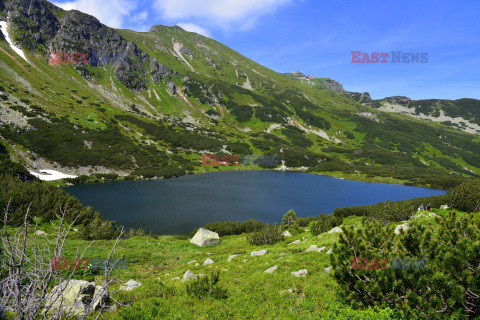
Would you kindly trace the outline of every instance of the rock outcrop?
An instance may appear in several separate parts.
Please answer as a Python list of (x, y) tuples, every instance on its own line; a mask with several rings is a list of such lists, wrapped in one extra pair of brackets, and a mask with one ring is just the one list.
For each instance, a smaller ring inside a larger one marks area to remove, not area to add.
[(60, 309), (66, 311), (70, 310), (73, 315), (84, 315), (87, 310), (90, 306), (94, 309), (103, 298), (104, 303), (108, 301), (108, 296), (101, 294), (101, 286), (95, 286), (95, 283), (82, 280), (66, 280), (53, 288), (50, 294), (47, 295), (46, 300), (47, 301), (46, 305), (51, 305), (49, 312), (55, 312)]

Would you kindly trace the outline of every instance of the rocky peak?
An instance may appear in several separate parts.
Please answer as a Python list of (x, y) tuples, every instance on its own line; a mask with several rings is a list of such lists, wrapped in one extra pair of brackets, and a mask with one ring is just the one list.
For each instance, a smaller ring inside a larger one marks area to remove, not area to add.
[(331, 79), (325, 79), (323, 82), (326, 87), (331, 90), (337, 93), (344, 93), (345, 91), (342, 85), (336, 81)]
[(22, 48), (34, 51), (45, 51), (49, 41), (54, 38), (60, 27), (58, 19), (53, 12), (63, 12), (63, 10), (44, 0), (8, 0), (0, 4), (0, 8), (8, 19), (9, 26), (13, 32), (12, 41)]
[(411, 99), (405, 96), (391, 96), (393, 97), (388, 97), (383, 99), (383, 100), (388, 102), (391, 103), (403, 105), (407, 104), (412, 101), (411, 100)]

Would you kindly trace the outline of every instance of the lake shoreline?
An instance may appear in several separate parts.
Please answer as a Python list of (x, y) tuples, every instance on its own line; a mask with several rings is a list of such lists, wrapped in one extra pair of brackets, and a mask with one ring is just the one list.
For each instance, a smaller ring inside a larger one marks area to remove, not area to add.
[(185, 175), (167, 178), (156, 178), (158, 177), (150, 178), (145, 178), (125, 179), (121, 176), (117, 179), (108, 180), (108, 179), (101, 180), (94, 177), (94, 175), (87, 176), (97, 180), (77, 183), (74, 184), (64, 180), (44, 181), (47, 183), (61, 187), (65, 187), (75, 185), (84, 184), (101, 183), (111, 181), (139, 181), (162, 180), (166, 180), (178, 178), (183, 176), (196, 175), (215, 172), (249, 171), (269, 171), (292, 172), (300, 172), (313, 175), (328, 176), (344, 180), (356, 181), (374, 183), (384, 183), (400, 185), (412, 186), (436, 189), (447, 190), (443, 188), (434, 188), (427, 184), (419, 184), (411, 183), (406, 180), (401, 180), (390, 177), (386, 177), (378, 176), (368, 177), (364, 174), (351, 174), (340, 172), (310, 172), (304, 169), (289, 168), (285, 170), (281, 170), (278, 168), (270, 169), (259, 167), (243, 167), (236, 168), (230, 167), (224, 167), (227, 169), (223, 170), (198, 171), (187, 173)]

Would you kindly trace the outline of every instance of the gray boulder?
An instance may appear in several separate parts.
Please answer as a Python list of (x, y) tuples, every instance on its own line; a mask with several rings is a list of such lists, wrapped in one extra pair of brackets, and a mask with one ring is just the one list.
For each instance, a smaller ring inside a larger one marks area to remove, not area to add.
[(267, 254), (268, 251), (266, 250), (261, 250), (259, 251), (255, 251), (251, 252), (251, 256), (263, 256), (263, 255)]
[(291, 272), (291, 275), (293, 275), (297, 277), (304, 277), (306, 276), (308, 272), (307, 269), (302, 269), (300, 270), (295, 272)]
[(182, 281), (183, 282), (190, 281), (188, 280), (193, 280), (197, 279), (197, 277), (191, 270), (187, 270), (184, 275)]
[(278, 267), (277, 265), (274, 266), (269, 268), (264, 271), (264, 273), (266, 273), (270, 274), (274, 272)]
[[(66, 311), (70, 310), (73, 315), (84, 315), (87, 309), (93, 303), (93, 307), (97, 306), (101, 298), (108, 299), (108, 297), (102, 295), (96, 290), (101, 290), (100, 286), (96, 287), (94, 282), (90, 282), (82, 280), (66, 280), (53, 288), (46, 298), (46, 306), (51, 306), (48, 313), (55, 313), (58, 309)], [(93, 301), (93, 297), (98, 300)]]
[(125, 291), (129, 291), (134, 289), (142, 285), (142, 284), (132, 279), (129, 280), (129, 281), (124, 284), (124, 286), (122, 286), (121, 285), (120, 290)]
[(203, 262), (203, 266), (209, 265), (214, 263), (214, 261), (212, 259), (208, 258)]
[(287, 230), (283, 232), (282, 235), (282, 236), (287, 237), (292, 237), (292, 234)]
[(206, 246), (219, 244), (219, 237), (218, 233), (210, 231), (206, 229), (200, 228), (195, 235), (190, 241), (190, 243), (194, 244), (201, 247)]
[(401, 231), (399, 230), (403, 230), (405, 231), (409, 229), (408, 223), (406, 222), (397, 226), (396, 227), (394, 231), (394, 233), (398, 235)]
[(327, 232), (330, 234), (337, 233), (341, 233), (343, 232), (341, 228), (340, 227), (336, 227)]
[(324, 250), (325, 248), (325, 246), (323, 246), (319, 248), (318, 247), (317, 245), (311, 245), (310, 248), (306, 249), (306, 252), (320, 252)]

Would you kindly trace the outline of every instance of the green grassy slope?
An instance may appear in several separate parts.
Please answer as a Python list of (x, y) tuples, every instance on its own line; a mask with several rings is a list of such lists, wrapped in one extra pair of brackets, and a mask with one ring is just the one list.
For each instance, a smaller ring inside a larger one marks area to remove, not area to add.
[[(163, 236), (157, 238), (139, 237), (119, 241), (116, 252), (116, 258), (125, 257), (128, 261), (128, 269), (114, 271), (114, 275), (118, 277), (113, 286), (113, 292), (130, 279), (140, 282), (141, 286), (131, 291), (113, 293), (114, 299), (130, 307), (121, 307), (105, 316), (110, 319), (172, 319), (201, 317), (229, 319), (279, 319), (398, 319), (403, 318), (400, 312), (389, 309), (355, 309), (341, 298), (338, 285), (327, 268), (331, 266), (328, 252), (339, 239), (339, 233), (323, 233), (318, 236), (314, 236), (304, 228), (288, 229), (294, 235), (275, 245), (253, 246), (247, 243), (246, 234), (221, 237), (221, 242), (218, 246), (198, 247), (189, 243), (189, 239), (181, 237)], [(218, 270), (220, 274), (219, 285), (227, 289), (227, 299), (219, 300), (209, 297), (198, 298), (187, 295), (186, 284), (180, 280), (188, 269), (195, 274), (206, 274)], [(86, 252), (84, 258), (106, 257), (114, 241), (96, 241)], [(84, 249), (87, 245), (86, 241), (79, 240), (74, 231), (67, 241), (63, 257), (69, 260), (75, 258), (76, 248)], [(420, 212), (417, 217), (412, 218), (422, 225), (435, 229), (435, 220), (424, 212)], [(343, 225), (362, 228), (361, 218), (353, 216), (343, 219)], [(75, 278), (101, 283), (102, 275), (90, 276), (77, 272)], [(50, 238), (53, 233), (52, 225), (45, 223), (38, 228), (45, 231)], [(303, 279), (290, 274), (301, 269), (307, 269), (308, 273)], [(312, 245), (326, 248), (320, 252), (305, 252)], [(251, 256), (250, 252), (267, 249), (267, 254), (263, 256)], [(447, 214), (447, 210), (434, 209), (434, 213), (441, 216)], [(271, 275), (263, 272), (274, 265), (278, 267)], [(215, 262), (206, 266), (202, 264), (208, 258)], [(228, 261), (229, 255), (239, 255)], [(289, 244), (295, 240), (301, 240), (296, 244)]]

